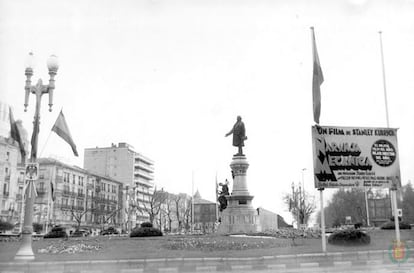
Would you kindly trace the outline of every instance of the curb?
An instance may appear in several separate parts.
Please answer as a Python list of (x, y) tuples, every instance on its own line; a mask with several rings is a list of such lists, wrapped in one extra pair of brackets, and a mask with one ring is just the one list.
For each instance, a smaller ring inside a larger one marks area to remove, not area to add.
[[(89, 273), (108, 272), (131, 273), (157, 272), (161, 273), (178, 272), (205, 272), (232, 271), (236, 272), (254, 270), (282, 270), (298, 268), (315, 268), (334, 267), (339, 268), (361, 266), (394, 266), (398, 263), (393, 263), (389, 257), (389, 250), (370, 250), (368, 251), (320, 253), (296, 254), (255, 257), (247, 257), (225, 258), (216, 257), (196, 258), (167, 258), (145, 259), (99, 260), (69, 261), (53, 261), (47, 262), (43, 261), (17, 262), (0, 262), (0, 273), (41, 272), (72, 272)], [(398, 264), (398, 266), (406, 264), (414, 263), (414, 247), (409, 249), (410, 257), (403, 263)]]

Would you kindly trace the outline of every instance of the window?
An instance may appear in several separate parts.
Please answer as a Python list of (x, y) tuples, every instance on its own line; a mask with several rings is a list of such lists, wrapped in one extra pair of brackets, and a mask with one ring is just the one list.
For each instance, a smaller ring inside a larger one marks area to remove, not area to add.
[(7, 176), (9, 171), (8, 167), (5, 167), (5, 173)]
[(76, 176), (77, 175), (73, 174), (73, 179), (72, 183), (75, 184), (76, 182)]
[(6, 196), (8, 195), (8, 191), (7, 188), (8, 184), (6, 183), (5, 182), (3, 189), (3, 195), (7, 195)]
[(66, 172), (64, 172), (64, 174), (63, 181), (69, 183), (69, 180), (70, 174)]
[(6, 154), (6, 161), (9, 161), (10, 157), (10, 152), (7, 151)]

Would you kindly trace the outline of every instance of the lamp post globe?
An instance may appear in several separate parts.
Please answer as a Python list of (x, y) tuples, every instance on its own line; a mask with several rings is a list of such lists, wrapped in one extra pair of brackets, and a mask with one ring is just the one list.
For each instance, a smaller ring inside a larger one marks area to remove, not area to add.
[(57, 72), (58, 68), (59, 68), (59, 64), (57, 56), (53, 55), (51, 55), (47, 60), (47, 66), (49, 70), (49, 71), (53, 71)]
[(25, 60), (25, 64), (26, 70), (33, 70), (35, 65), (35, 60), (34, 56), (32, 52), (31, 52), (26, 56)]

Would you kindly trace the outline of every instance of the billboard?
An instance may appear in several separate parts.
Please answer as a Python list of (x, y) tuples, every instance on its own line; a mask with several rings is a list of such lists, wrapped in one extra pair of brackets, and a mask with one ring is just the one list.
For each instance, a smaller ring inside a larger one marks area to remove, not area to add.
[(349, 127), (319, 126), (312, 126), (313, 160), (314, 158), (314, 179), (316, 188), (364, 187), (381, 188), (401, 187), (397, 139), (397, 129), (389, 128)]

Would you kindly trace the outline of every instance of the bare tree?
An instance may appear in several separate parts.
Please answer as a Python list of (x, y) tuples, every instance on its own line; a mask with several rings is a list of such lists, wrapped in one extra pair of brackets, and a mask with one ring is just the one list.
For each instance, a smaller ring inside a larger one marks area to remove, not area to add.
[(184, 216), (185, 226), (186, 230), (189, 230), (191, 228), (192, 220), (192, 198), (186, 200), (186, 203), (184, 211)]
[(162, 204), (164, 204), (167, 197), (168, 193), (163, 191), (163, 189), (159, 190), (155, 187), (154, 192), (151, 196), (148, 203), (149, 204), (143, 203), (143, 210), (147, 213), (148, 213), (150, 219), (149, 219), (151, 224), (154, 224), (154, 221), (156, 217), (160, 212)]
[(190, 227), (191, 215), (191, 199), (188, 195), (184, 193), (180, 193), (180, 194), (174, 196), (175, 214), (176, 218), (178, 222), (178, 229), (182, 231), (182, 228), (188, 229)]
[(108, 223), (109, 223), (110, 220), (113, 219), (114, 216), (116, 216), (117, 212), (121, 210), (121, 208), (119, 208), (111, 212), (108, 212), (104, 214), (102, 214), (102, 219), (101, 223), (104, 225)]
[(181, 204), (182, 195), (179, 194), (174, 196), (175, 209), (177, 222), (178, 222), (178, 229), (181, 230), (182, 224), (181, 216), (180, 211), (180, 206), (181, 208), (180, 202)]
[(174, 195), (169, 193), (168, 193), (165, 202), (165, 210), (164, 212), (168, 220), (168, 229), (171, 233), (172, 229), (173, 215), (173, 211)]
[(314, 196), (310, 195), (309, 193), (305, 193), (300, 187), (296, 188), (292, 184), (292, 193), (286, 194), (283, 198), (284, 202), (288, 207), (294, 219), (297, 221), (298, 225), (303, 224), (307, 224), (309, 220), (311, 215), (315, 212), (316, 208), (315, 200)]
[(73, 205), (72, 205), (70, 209), (70, 214), (74, 219), (77, 223), (76, 231), (77, 230), (79, 230), (83, 219), (85, 214), (89, 211), (89, 209), (85, 207), (77, 207)]
[(127, 190), (126, 195), (127, 195), (126, 199), (127, 201), (125, 209), (125, 213), (127, 217), (126, 222), (127, 225), (126, 226), (127, 230), (130, 232), (132, 228), (132, 224), (131, 220), (132, 216), (133, 215), (137, 213), (137, 211), (142, 211), (138, 205), (136, 200), (135, 197), (135, 193), (134, 189), (129, 189), (131, 190)]

